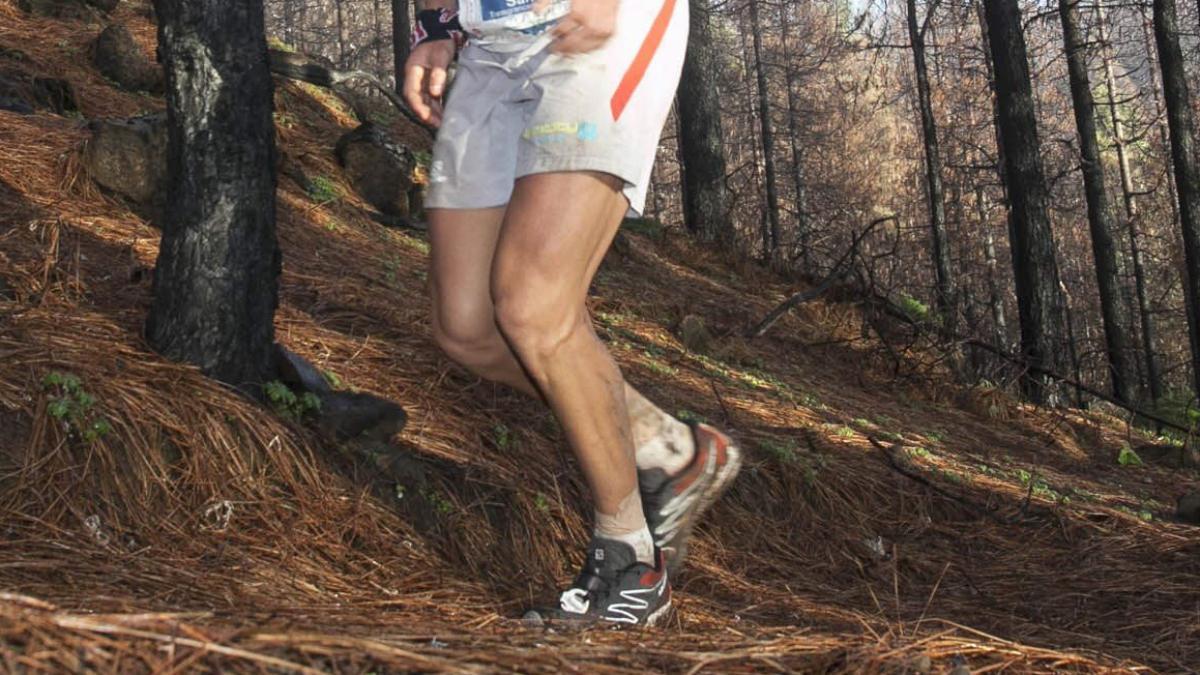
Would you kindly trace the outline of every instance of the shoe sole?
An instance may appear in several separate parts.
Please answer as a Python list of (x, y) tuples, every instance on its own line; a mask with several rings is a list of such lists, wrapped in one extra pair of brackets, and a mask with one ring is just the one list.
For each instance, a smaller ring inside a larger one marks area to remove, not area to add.
[(559, 629), (575, 631), (581, 631), (594, 628), (600, 628), (610, 630), (656, 627), (665, 623), (670, 616), (673, 608), (672, 600), (668, 599), (664, 604), (645, 617), (644, 621), (634, 624), (610, 621), (603, 619), (597, 619), (590, 621), (578, 621), (564, 620), (545, 617), (536, 610), (528, 610), (521, 619), (521, 624), (527, 628), (537, 628), (550, 630)]
[(716, 476), (705, 491), (693, 516), (685, 526), (681, 535), (676, 538), (682, 542), (675, 550), (675, 554), (667, 559), (667, 573), (674, 579), (687, 555), (688, 547), (696, 524), (703, 515), (727, 490), (740, 470), (742, 462), (741, 448), (727, 435), (717, 431), (728, 440), (726, 450), (727, 460), (724, 466), (717, 472)]

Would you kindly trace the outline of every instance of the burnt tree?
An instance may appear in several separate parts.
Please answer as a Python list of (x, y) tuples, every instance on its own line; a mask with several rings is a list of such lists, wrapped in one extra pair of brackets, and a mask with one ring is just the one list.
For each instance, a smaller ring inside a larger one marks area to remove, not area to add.
[(1026, 47), (1017, 0), (983, 0), (994, 74), (998, 118), (1009, 206), (1009, 233), (1020, 322), (1021, 352), (1030, 369), (1022, 381), (1022, 390), (1032, 400), (1039, 403), (1060, 404), (1062, 400), (1058, 387), (1044, 372), (1067, 372), (1069, 348), (1066, 343), (1065, 302), (1061, 289), (1054, 241), (1047, 210), (1048, 192), (1040, 157), (1033, 95), (1029, 74)]
[(1079, 140), (1082, 170), (1094, 262), (1098, 285), (1106, 348), (1113, 395), (1124, 404), (1135, 404), (1135, 377), (1127, 333), (1128, 317), (1122, 303), (1116, 247), (1113, 234), (1116, 225), (1106, 186), (1103, 166), (1096, 131), (1095, 106), (1088, 75), (1084, 41), (1079, 26), (1077, 0), (1059, 0), (1059, 12), (1062, 25), (1074, 114)]
[(145, 332), (151, 345), (166, 356), (197, 365), (207, 375), (257, 396), (273, 369), (273, 322), (281, 260), (275, 232), (275, 133), (272, 118), (273, 85), (269, 71), (262, 1), (211, 0), (202, 4), (180, 0), (154, 0), (159, 25), (158, 46), (166, 71), (168, 142), (167, 205), (154, 283), (154, 297)]
[(687, 53), (678, 90), (678, 115), (683, 133), (679, 134), (679, 141), (682, 169), (684, 215), (688, 230), (703, 240), (733, 242), (734, 234), (728, 211), (728, 193), (725, 181), (726, 169), (719, 95), (717, 85), (717, 62), (712, 40), (708, 0), (690, 0), (690, 30)]
[(925, 53), (925, 32), (933, 11), (922, 21), (918, 22), (916, 0), (906, 0), (907, 26), (914, 63), (914, 67), (925, 159), (926, 189), (929, 207), (930, 230), (936, 286), (936, 306), (944, 325), (950, 333), (954, 332), (955, 305), (954, 298), (955, 294), (952, 276), (946, 227), (945, 202), (937, 127), (932, 107), (931, 92)]
[(1180, 45), (1175, 4), (1174, 0), (1153, 0), (1154, 31), (1158, 50), (1167, 115), (1184, 250), (1184, 302), (1188, 319), (1195, 391), (1200, 395), (1200, 320), (1197, 315), (1200, 311), (1200, 165), (1197, 160), (1194, 123), (1190, 97)]
[(404, 68), (411, 49), (410, 41), (411, 37), (411, 23), (409, 14), (410, 0), (392, 0), (391, 6), (392, 14), (392, 28), (395, 83), (395, 91), (401, 92), (404, 82)]

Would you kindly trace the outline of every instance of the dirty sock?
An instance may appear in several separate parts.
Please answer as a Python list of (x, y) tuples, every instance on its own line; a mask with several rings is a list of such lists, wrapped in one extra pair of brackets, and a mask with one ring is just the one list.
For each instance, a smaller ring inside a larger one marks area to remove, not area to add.
[(673, 477), (690, 464), (695, 454), (695, 442), (691, 428), (686, 424), (666, 413), (641, 396), (636, 396), (627, 402), (635, 446), (635, 459), (638, 468), (643, 470), (659, 468)]
[(635, 489), (619, 505), (616, 514), (605, 514), (599, 510), (595, 510), (595, 521), (594, 536), (626, 543), (632, 547), (639, 561), (651, 566), (655, 566), (654, 542), (644, 516), (639, 492)]

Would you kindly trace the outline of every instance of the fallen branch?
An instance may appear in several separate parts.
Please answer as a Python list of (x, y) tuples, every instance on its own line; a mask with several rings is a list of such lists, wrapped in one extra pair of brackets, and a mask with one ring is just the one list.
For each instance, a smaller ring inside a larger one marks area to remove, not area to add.
[(279, 76), (308, 83), (333, 90), (348, 101), (361, 121), (367, 121), (363, 106), (356, 95), (345, 86), (349, 82), (357, 80), (365, 81), (376, 89), (407, 119), (422, 129), (432, 137), (436, 134), (434, 129), (419, 119), (398, 94), (386, 85), (375, 75), (361, 70), (340, 71), (314, 57), (300, 53), (271, 49), (269, 53), (270, 72)]
[(745, 335), (749, 338), (755, 338), (762, 337), (782, 316), (795, 307), (820, 297), (847, 275), (846, 263), (853, 257), (862, 241), (879, 225), (895, 219), (894, 214), (873, 220), (862, 232), (856, 235), (850, 247), (837, 262), (829, 275), (816, 286), (793, 295), (776, 307), (757, 324), (746, 331)]

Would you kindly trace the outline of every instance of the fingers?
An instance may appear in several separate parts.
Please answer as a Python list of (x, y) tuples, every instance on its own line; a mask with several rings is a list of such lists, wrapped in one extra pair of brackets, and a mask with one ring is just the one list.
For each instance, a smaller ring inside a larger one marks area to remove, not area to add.
[(403, 91), (403, 98), (417, 116), (422, 121), (428, 122), (432, 112), (423, 91), (427, 68), (423, 64), (410, 62), (406, 70)]
[(447, 78), (447, 68), (435, 65), (429, 72), (428, 77), (429, 81), (428, 88), (429, 95), (435, 98), (439, 98), (443, 95)]

